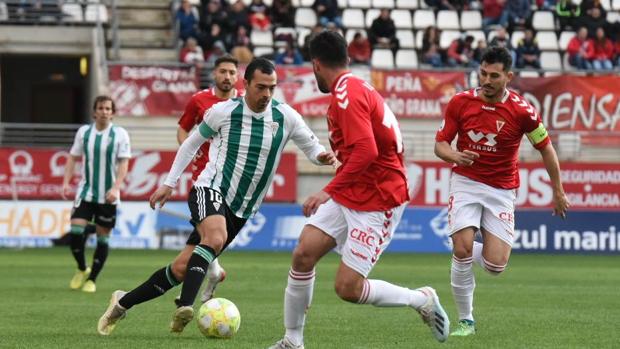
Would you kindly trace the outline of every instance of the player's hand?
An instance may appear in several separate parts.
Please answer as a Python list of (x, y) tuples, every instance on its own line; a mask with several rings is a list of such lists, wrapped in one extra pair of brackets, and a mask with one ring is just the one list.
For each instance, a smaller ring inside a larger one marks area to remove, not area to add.
[(105, 199), (107, 203), (112, 203), (116, 202), (117, 199), (120, 198), (120, 190), (117, 188), (112, 187), (107, 193), (106, 192)]
[(71, 188), (69, 184), (70, 183), (63, 183), (61, 194), (61, 195), (64, 200), (70, 200), (70, 194)]
[(330, 165), (335, 167), (336, 163), (337, 163), (337, 159), (334, 153), (332, 152), (320, 152), (322, 153), (318, 154), (316, 158), (321, 164), (326, 165)]
[(569, 207), (570, 207), (570, 203), (566, 195), (563, 191), (554, 191), (552, 201), (554, 206), (554, 210), (553, 214), (554, 216), (558, 215), (563, 219), (567, 218), (566, 217), (566, 213)]
[(155, 209), (158, 202), (160, 208), (164, 206), (164, 205), (172, 194), (173, 190), (174, 189), (170, 187), (165, 185), (162, 185), (157, 189), (155, 193), (152, 194), (149, 200), (150, 206), (153, 209)]
[(330, 195), (324, 191), (320, 191), (310, 196), (304, 203), (303, 206), (303, 210), (304, 216), (308, 217), (314, 214), (317, 210), (320, 205), (324, 203), (330, 199)]
[(462, 151), (464, 152), (455, 152), (455, 157), (454, 162), (459, 166), (469, 166), (473, 165), (474, 161), (480, 157), (481, 156), (477, 153), (472, 151), (466, 150)]

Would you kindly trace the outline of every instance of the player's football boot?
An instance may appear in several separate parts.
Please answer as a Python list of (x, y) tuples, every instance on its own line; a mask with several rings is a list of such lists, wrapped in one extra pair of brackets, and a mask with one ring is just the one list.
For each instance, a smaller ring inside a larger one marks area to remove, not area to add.
[(458, 322), (456, 330), (451, 333), (451, 336), (467, 336), (474, 335), (476, 331), (475, 328), (475, 322), (471, 320), (463, 319)]
[(81, 288), (86, 280), (87, 280), (90, 274), (91, 270), (90, 268), (85, 269), (87, 270), (82, 271), (78, 269), (72, 278), (70, 282), (70, 288), (76, 290)]
[(433, 335), (438, 342), (445, 342), (449, 334), (449, 327), (450, 323), (447, 314), (441, 305), (435, 290), (432, 288), (427, 286), (417, 289), (417, 290), (427, 295), (427, 302), (419, 308), (418, 311), (424, 321), (430, 328)]
[(170, 324), (170, 328), (171, 332), (176, 333), (181, 333), (184, 329), (187, 324), (193, 319), (194, 315), (194, 311), (192, 306), (182, 306), (177, 308), (173, 316), (172, 322)]
[(91, 280), (87, 280), (82, 287), (82, 291), (84, 292), (91, 293), (95, 293), (96, 291), (96, 286), (95, 282)]
[(303, 344), (297, 345), (293, 344), (287, 337), (284, 337), (283, 339), (275, 343), (275, 344), (268, 348), (269, 349), (304, 349), (304, 345)]
[(118, 301), (127, 293), (121, 290), (117, 290), (112, 293), (109, 305), (105, 312), (101, 317), (98, 322), (97, 330), (100, 335), (109, 335), (114, 329), (119, 321), (123, 319), (126, 315), (126, 309), (119, 305)]
[(207, 280), (206, 285), (201, 295), (201, 302), (204, 303), (213, 297), (216, 286), (225, 279), (226, 275), (225, 270), (217, 265), (217, 268), (209, 268), (207, 272), (206, 278)]

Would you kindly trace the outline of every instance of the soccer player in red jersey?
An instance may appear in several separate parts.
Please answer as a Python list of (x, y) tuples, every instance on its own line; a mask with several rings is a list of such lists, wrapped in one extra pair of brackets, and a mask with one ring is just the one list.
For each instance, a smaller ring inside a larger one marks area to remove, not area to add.
[[(451, 284), (459, 315), (458, 327), (451, 335), (466, 336), (475, 334), (474, 318), (472, 314), (475, 283), (471, 262), (475, 262), (492, 275), (497, 275), (505, 270), (511, 251), (514, 234), (514, 203), (519, 185), (518, 164), (518, 151), (523, 135), (527, 136), (534, 147), (539, 150), (552, 183), (554, 213), (564, 218), (569, 205), (561, 183), (559, 163), (554, 148), (538, 113), (523, 97), (505, 87), (514, 75), (511, 71), (512, 61), (510, 54), (505, 48), (493, 47), (484, 54), (479, 70), (480, 87), (455, 95), (447, 106), (443, 123), (436, 135), (435, 154), (444, 161), (454, 164), (451, 178), (448, 208), (448, 224), (453, 244), (453, 254), (451, 270)], [(481, 232), (483, 243), (474, 242), (474, 237), (477, 230)], [(455, 150), (451, 147), (451, 143), (457, 134), (458, 138)]]
[[(236, 97), (239, 93), (234, 86), (237, 81), (238, 74), (237, 70), (238, 62), (234, 57), (227, 55), (219, 58), (215, 61), (213, 72), (215, 85), (211, 88), (200, 91), (194, 94), (187, 104), (185, 110), (178, 123), (177, 138), (179, 145), (188, 137), (191, 130), (202, 122), (205, 112), (218, 103)], [(201, 296), (201, 302), (205, 302), (211, 298), (218, 283), (224, 280), (226, 274), (224, 269), (219, 264), (216, 258), (209, 266), (206, 279), (207, 283)], [(185, 272), (186, 264), (194, 249), (200, 242), (200, 236), (195, 228), (188, 238), (185, 247), (176, 258), (172, 266), (173, 273), (181, 275)], [(192, 162), (192, 179), (194, 182), (207, 164), (210, 142), (205, 142), (198, 151)]]
[(335, 290), (339, 297), (346, 301), (383, 307), (411, 307), (420, 313), (438, 341), (445, 341), (449, 332), (449, 320), (439, 301), (435, 289), (424, 287), (413, 290), (383, 281), (366, 278), (389, 243), (409, 200), (402, 141), (398, 123), (394, 115), (377, 91), (367, 82), (351, 74), (348, 68), (347, 43), (339, 33), (324, 31), (313, 38), (310, 44), (310, 53), (319, 89), (324, 93), (331, 93), (332, 97), (327, 114), (328, 127), (331, 146), (341, 164), (331, 182), (322, 190), (308, 198), (303, 205), (304, 216), (309, 217), (295, 248), (284, 299), (284, 313), (285, 337), (270, 348), (303, 348), (303, 330), (306, 312), (311, 302), (315, 278), (315, 265), (330, 250), (334, 249), (343, 257), (336, 275)]

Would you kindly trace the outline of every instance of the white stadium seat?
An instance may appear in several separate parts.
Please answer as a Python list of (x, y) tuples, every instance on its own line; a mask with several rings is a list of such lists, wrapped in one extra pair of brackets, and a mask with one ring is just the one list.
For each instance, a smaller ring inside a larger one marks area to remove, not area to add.
[(613, 0), (612, 7), (612, 9), (616, 10), (620, 10), (620, 0)]
[(519, 76), (521, 77), (528, 78), (532, 78), (532, 77), (536, 78), (540, 76), (539, 72), (534, 70), (523, 70), (519, 72)]
[(440, 10), (437, 14), (436, 23), (437, 27), (441, 30), (460, 30), (458, 15), (456, 11), (444, 10)]
[(310, 35), (311, 33), (311, 29), (302, 27), (298, 27), (297, 30), (297, 38), (299, 47), (301, 47), (304, 45), (306, 36)]
[(479, 11), (462, 11), (461, 14), (461, 29), (466, 30), (477, 30), (482, 28), (482, 19), (481, 15)]
[(394, 59), (392, 51), (388, 49), (376, 49), (372, 51), (371, 63), (372, 67), (380, 69), (394, 69)]
[(524, 37), (524, 32), (522, 31), (513, 31), (512, 35), (510, 38), (512, 46), (516, 49), (517, 46), (519, 41)]
[(7, 5), (3, 2), (0, 2), (0, 21), (5, 21), (9, 19), (9, 14)]
[(345, 38), (347, 42), (348, 43), (352, 42), (354, 36), (356, 32), (360, 32), (361, 33), (363, 37), (367, 37), (367, 33), (366, 30), (362, 29), (350, 29), (348, 30), (347, 30)]
[(486, 41), (486, 37), (483, 31), (479, 30), (468, 30), (470, 31), (466, 31), (466, 35), (470, 35), (474, 37), (474, 45), (477, 45), (478, 40), (482, 40)]
[(97, 22), (98, 20), (104, 23), (108, 21), (108, 14), (106, 6), (102, 4), (90, 4), (86, 6), (85, 15), (85, 22)]
[(295, 13), (295, 25), (303, 27), (314, 27), (317, 23), (317, 17), (315, 11), (311, 8), (298, 8)]
[(371, 0), (349, 0), (348, 3), (348, 7), (356, 8), (360, 8), (367, 9), (371, 8)]
[(607, 13), (607, 17), (606, 15), (607, 22), (611, 23), (615, 23), (616, 21), (620, 21), (620, 12), (610, 11), (608, 12)]
[(365, 28), (364, 19), (364, 12), (360, 9), (353, 9), (347, 8), (343, 10), (342, 18), (343, 26), (347, 28)]
[(532, 25), (535, 30), (555, 30), (555, 21), (553, 13), (549, 11), (536, 11), (532, 18)]
[(549, 70), (558, 70), (562, 69), (562, 61), (559, 53), (557, 52), (549, 51), (547, 52), (542, 52), (541, 55), (540, 60), (542, 69)]
[(454, 40), (459, 38), (462, 36), (461, 32), (457, 31), (447, 30), (446, 31), (442, 31), (440, 35), (440, 47), (443, 49), (447, 49)]
[(391, 13), (391, 17), (394, 21), (395, 25), (397, 29), (409, 29), (413, 28), (412, 22), (412, 18), (411, 14), (409, 10), (404, 10), (400, 9), (402, 10), (393, 10)]
[(611, 10), (612, 8), (610, 0), (600, 0), (600, 2), (603, 8), (607, 11)]
[(396, 36), (399, 40), (400, 47), (403, 48), (414, 48), (416, 47), (415, 42), (414, 35), (412, 30), (397, 30), (396, 32)]
[[(418, 7), (418, 0), (396, 0), (396, 8), (403, 9), (417, 9)], [(420, 0), (423, 1), (425, 0)]]
[(414, 69), (418, 67), (418, 59), (416, 51), (411, 49), (402, 49), (397, 52), (396, 57), (396, 67), (403, 68)]
[(253, 30), (252, 31), (250, 35), (250, 39), (253, 45), (260, 46), (273, 46), (273, 37), (271, 31), (267, 30), (268, 31), (256, 30), (257, 29)]
[(370, 9), (366, 11), (365, 20), (365, 26), (366, 28), (370, 28), (374, 20), (379, 17), (380, 13), (380, 9)]
[(254, 48), (253, 52), (255, 57), (260, 57), (264, 55), (268, 55), (273, 53), (274, 51), (272, 47), (264, 47), (258, 46)]
[(559, 49), (563, 51), (565, 51), (570, 41), (576, 34), (574, 31), (563, 31), (560, 36), (559, 41)]
[(382, 8), (392, 9), (395, 7), (395, 3), (394, 0), (372, 0), (372, 7), (381, 9)]
[(82, 5), (75, 3), (64, 3), (61, 8), (62, 12), (65, 16), (62, 20), (65, 22), (79, 22), (83, 21), (83, 14)]
[(423, 42), (424, 30), (418, 30), (416, 33), (415, 41), (416, 45), (417, 48), (421, 49), (423, 45)]
[(424, 29), (430, 26), (434, 26), (436, 22), (435, 21), (435, 16), (433, 10), (417, 10), (414, 14), (413, 22), (414, 28), (420, 29)]
[(536, 38), (538, 45), (541, 50), (558, 50), (558, 39), (556, 33), (552, 31), (541, 31), (536, 34)]

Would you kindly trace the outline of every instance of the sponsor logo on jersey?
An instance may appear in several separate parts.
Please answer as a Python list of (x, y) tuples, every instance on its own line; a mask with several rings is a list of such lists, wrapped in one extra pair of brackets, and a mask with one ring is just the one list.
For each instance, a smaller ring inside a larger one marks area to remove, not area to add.
[(499, 133), (505, 124), (505, 121), (501, 120), (496, 120), (497, 132)]
[(483, 105), (481, 108), (484, 110), (495, 111), (495, 107), (491, 106)]

